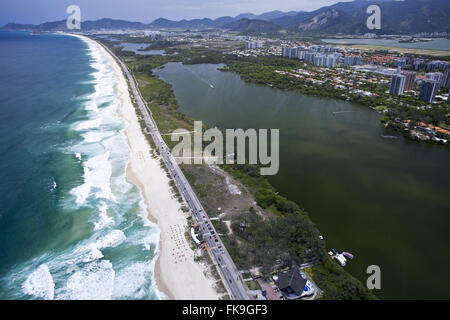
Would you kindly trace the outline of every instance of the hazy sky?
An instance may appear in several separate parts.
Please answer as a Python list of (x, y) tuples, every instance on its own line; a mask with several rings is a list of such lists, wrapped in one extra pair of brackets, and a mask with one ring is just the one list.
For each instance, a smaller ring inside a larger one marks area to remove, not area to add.
[[(171, 19), (194, 18), (215, 18), (227, 15), (234, 16), (240, 13), (250, 12), (256, 14), (274, 10), (288, 11), (293, 10), (298, 11), (302, 10), (309, 11), (338, 2), (338, 0), (0, 0), (0, 26), (9, 22), (37, 24), (48, 21), (61, 20), (67, 18), (66, 8), (73, 3), (81, 8), (81, 21), (107, 17), (148, 23), (159, 17)], [(352, 0), (339, 0), (343, 2)]]

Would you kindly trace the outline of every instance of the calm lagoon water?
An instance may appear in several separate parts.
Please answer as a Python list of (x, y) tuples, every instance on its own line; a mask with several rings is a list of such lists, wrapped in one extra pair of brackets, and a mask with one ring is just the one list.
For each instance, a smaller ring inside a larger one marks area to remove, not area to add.
[(132, 51), (137, 54), (142, 55), (165, 55), (165, 50), (151, 50), (141, 51), (138, 49), (142, 49), (147, 47), (150, 45), (147, 43), (130, 43), (124, 42), (122, 43), (114, 45), (117, 46), (124, 46), (123, 50), (126, 51)]
[[(395, 139), (387, 139), (382, 136), (394, 134), (379, 126), (380, 115), (372, 110), (346, 102), (281, 91), (264, 86), (246, 83), (234, 74), (216, 70), (221, 65), (183, 65), (179, 63), (169, 63), (164, 68), (153, 71), (164, 80), (172, 84), (181, 112), (221, 128), (280, 128), (280, 172), (268, 179), (284, 195), (306, 209), (325, 237), (328, 249), (335, 248), (353, 253), (356, 258), (345, 268), (365, 283), (367, 278), (366, 269), (369, 265), (377, 265), (381, 267), (382, 287), (376, 294), (382, 298), (450, 298), (450, 276), (448, 272), (450, 261), (448, 250), (450, 246), (450, 150), (443, 147), (417, 143), (405, 140), (400, 136)], [(347, 112), (333, 114), (338, 111)]]

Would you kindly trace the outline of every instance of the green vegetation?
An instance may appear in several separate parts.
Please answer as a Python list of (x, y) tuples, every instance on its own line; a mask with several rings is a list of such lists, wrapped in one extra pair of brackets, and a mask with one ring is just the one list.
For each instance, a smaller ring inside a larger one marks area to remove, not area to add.
[(270, 217), (262, 217), (255, 213), (254, 209), (250, 208), (248, 212), (243, 213), (233, 220), (232, 225), (233, 234), (227, 237), (227, 241), (232, 250), (232, 254), (238, 267), (246, 269), (252, 266), (262, 266), (262, 271), (264, 275), (269, 276), (271, 272), (279, 268), (288, 267), (294, 264), (299, 264), (312, 261), (319, 262), (325, 253), (325, 249), (323, 241), (319, 241), (319, 232), (305, 214), (299, 211), (294, 213), (286, 213), (278, 216)]
[(297, 204), (277, 194), (275, 190), (268, 182), (265, 177), (259, 175), (253, 166), (247, 165), (245, 166), (223, 166), (231, 175), (245, 184), (254, 195), (258, 205), (264, 208), (268, 208), (275, 214), (270, 217), (262, 217), (256, 214), (254, 208), (237, 216), (233, 221), (232, 226), (233, 234), (222, 238), (235, 262), (239, 268), (248, 268), (252, 266), (262, 266), (262, 275), (269, 276), (272, 271), (300, 263), (313, 262), (318, 262), (312, 269), (313, 279), (325, 293), (322, 299), (377, 299), (373, 294), (335, 262), (330, 259), (325, 250), (325, 242), (319, 239), (319, 232), (306, 213), (299, 209)]
[(386, 108), (388, 107), (384, 106), (381, 105), (376, 107), (375, 106), (375, 110), (380, 112), (388, 109)]
[(136, 50), (138, 51), (157, 50), (165, 49), (174, 46), (187, 44), (187, 42), (178, 42), (172, 41), (161, 40), (157, 41), (151, 41), (147, 47)]
[(217, 232), (218, 233), (222, 235), (226, 235), (228, 231), (226, 226), (224, 222), (220, 220), (213, 220), (212, 223), (214, 226)]
[(180, 62), (184, 64), (189, 64), (212, 63), (220, 63), (224, 62), (225, 57), (221, 51), (200, 47), (194, 47), (187, 49), (181, 49), (177, 52), (180, 53), (177, 55)]
[(356, 279), (349, 274), (340, 266), (329, 257), (327, 255), (322, 263), (311, 268), (312, 278), (316, 283), (324, 292), (322, 299), (329, 300), (351, 300), (355, 299), (370, 300), (377, 299), (367, 288), (362, 285), (360, 281)]
[[(262, 268), (264, 275), (268, 276), (277, 269), (307, 262), (316, 262), (314, 280), (326, 290), (330, 289), (330, 295), (325, 297), (335, 297), (339, 292), (341, 298), (352, 299), (360, 299), (375, 298), (372, 294), (363, 288), (361, 284), (328, 258), (326, 254), (324, 241), (319, 239), (319, 232), (306, 213), (301, 210), (298, 205), (278, 194), (265, 177), (259, 175), (259, 167), (252, 165), (225, 165), (221, 167), (247, 187), (264, 213), (258, 212), (252, 207), (232, 217), (231, 224), (232, 234), (228, 234), (228, 229), (223, 221), (213, 221), (219, 233), (223, 234), (222, 239), (238, 268), (247, 269), (257, 266)], [(177, 128), (192, 129), (193, 120), (178, 112), (178, 105), (171, 86), (152, 74), (152, 70), (170, 61), (187, 63), (222, 62), (231, 62), (230, 57), (225, 57), (212, 50), (204, 49), (180, 50), (180, 54), (175, 56), (141, 56), (124, 52), (119, 49), (115, 52), (125, 60), (136, 79), (140, 90), (161, 132), (170, 132)], [(197, 182), (198, 177), (181, 167), (190, 183), (194, 184), (197, 193), (201, 198), (205, 196), (211, 186)], [(297, 62), (279, 58), (280, 63), (288, 68)], [(276, 66), (262, 63), (259, 67), (271, 70)], [(258, 66), (247, 64), (248, 70), (258, 70)], [(170, 147), (174, 145), (167, 136), (163, 136)], [(263, 72), (261, 82), (266, 76)], [(279, 81), (285, 81), (280, 77)]]
[[(318, 68), (295, 59), (268, 57), (234, 58), (228, 57), (226, 67), (222, 68), (223, 71), (231, 71), (237, 73), (244, 81), (267, 85), (283, 90), (288, 90), (305, 94), (310, 94), (322, 97), (345, 100), (367, 107), (371, 107), (380, 112), (384, 112), (391, 122), (397, 122), (411, 119), (413, 123), (420, 122), (445, 128), (450, 127), (450, 107), (447, 103), (435, 104), (431, 108), (427, 108), (428, 103), (423, 102), (410, 93), (399, 96), (388, 94), (390, 78), (383, 76), (377, 75), (380, 79), (388, 80), (386, 84), (360, 81), (354, 86), (359, 90), (369, 92), (376, 95), (369, 96), (334, 87), (335, 83), (331, 80), (332, 70), (327, 74), (319, 73)], [(291, 72), (300, 68), (312, 75), (298, 78), (284, 74), (280, 74), (274, 71)], [(359, 72), (361, 77), (373, 77), (363, 72)], [(439, 93), (443, 94), (448, 92), (448, 89), (442, 88)]]
[(254, 280), (251, 280), (246, 282), (247, 285), (250, 290), (260, 290), (261, 288), (258, 283)]

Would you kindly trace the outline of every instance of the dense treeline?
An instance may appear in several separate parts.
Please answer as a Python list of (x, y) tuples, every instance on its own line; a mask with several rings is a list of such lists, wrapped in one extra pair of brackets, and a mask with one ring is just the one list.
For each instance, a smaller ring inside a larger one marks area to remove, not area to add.
[(322, 263), (311, 268), (311, 272), (314, 280), (319, 287), (323, 290), (324, 294), (322, 298), (329, 300), (372, 300), (377, 299), (370, 290), (363, 286), (361, 282), (346, 272), (335, 262), (328, 257), (324, 257)]
[[(314, 71), (309, 65), (305, 67), (304, 62), (293, 59), (270, 57), (252, 57), (250, 58), (228, 58), (227, 66), (221, 70), (236, 72), (244, 81), (267, 85), (284, 90), (290, 90), (305, 94), (310, 94), (322, 97), (345, 100), (365, 106), (369, 106), (374, 108), (382, 107), (387, 109), (386, 115), (392, 120), (399, 118), (402, 120), (409, 119), (443, 127), (450, 128), (450, 117), (447, 116), (450, 111), (449, 105), (438, 105), (431, 108), (422, 108), (428, 104), (414, 97), (404, 95), (400, 96), (394, 96), (387, 93), (388, 85), (372, 83), (364, 83), (359, 85), (358, 89), (368, 91), (379, 96), (366, 96), (356, 93), (349, 92), (344, 89), (336, 89), (331, 81), (319, 84), (315, 84), (304, 79), (291, 77), (275, 73), (275, 70), (282, 70), (287, 71), (300, 68), (306, 69)], [(440, 93), (447, 93), (448, 89), (442, 88)], [(322, 80), (319, 76), (316, 80)]]
[(304, 211), (295, 203), (278, 194), (265, 177), (259, 175), (259, 169), (253, 165), (246, 165), (230, 166), (226, 165), (222, 167), (235, 178), (245, 184), (255, 197), (258, 205), (267, 211), (271, 211), (274, 215), (258, 215), (253, 207), (247, 211), (233, 217), (231, 226), (233, 233), (222, 238), (238, 268), (247, 269), (254, 267), (261, 267), (263, 275), (267, 277), (277, 270), (297, 264), (316, 262), (315, 266), (311, 268), (311, 273), (315, 282), (324, 292), (323, 299), (376, 299), (376, 297), (356, 279), (349, 274), (328, 256), (325, 249), (325, 241), (319, 238), (320, 233)]
[(312, 261), (320, 261), (323, 255), (325, 250), (323, 241), (319, 241), (319, 232), (311, 222), (306, 215), (299, 211), (294, 213), (288, 213), (277, 216), (264, 218), (255, 213), (253, 206), (249, 211), (241, 214), (237, 217), (233, 219), (231, 226), (233, 233), (228, 240), (237, 263), (244, 269), (249, 268), (249, 266), (261, 266), (263, 274), (268, 275), (274, 270), (274, 267), (281, 268)]

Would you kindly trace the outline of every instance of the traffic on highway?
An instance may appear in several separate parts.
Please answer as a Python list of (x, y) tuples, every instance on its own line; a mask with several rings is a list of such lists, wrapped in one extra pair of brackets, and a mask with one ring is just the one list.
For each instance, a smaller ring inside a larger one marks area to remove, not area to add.
[(194, 221), (199, 225), (202, 232), (203, 238), (207, 245), (210, 252), (211, 256), (217, 265), (222, 279), (232, 298), (238, 300), (248, 300), (249, 297), (238, 270), (216, 231), (208, 216), (186, 178), (179, 167), (162, 137), (145, 103), (136, 87), (134, 78), (124, 63), (113, 54), (109, 49), (105, 47), (117, 61), (122, 68), (127, 78), (136, 102), (144, 118), (147, 128), (167, 167), (180, 193), (183, 197), (192, 214)]

